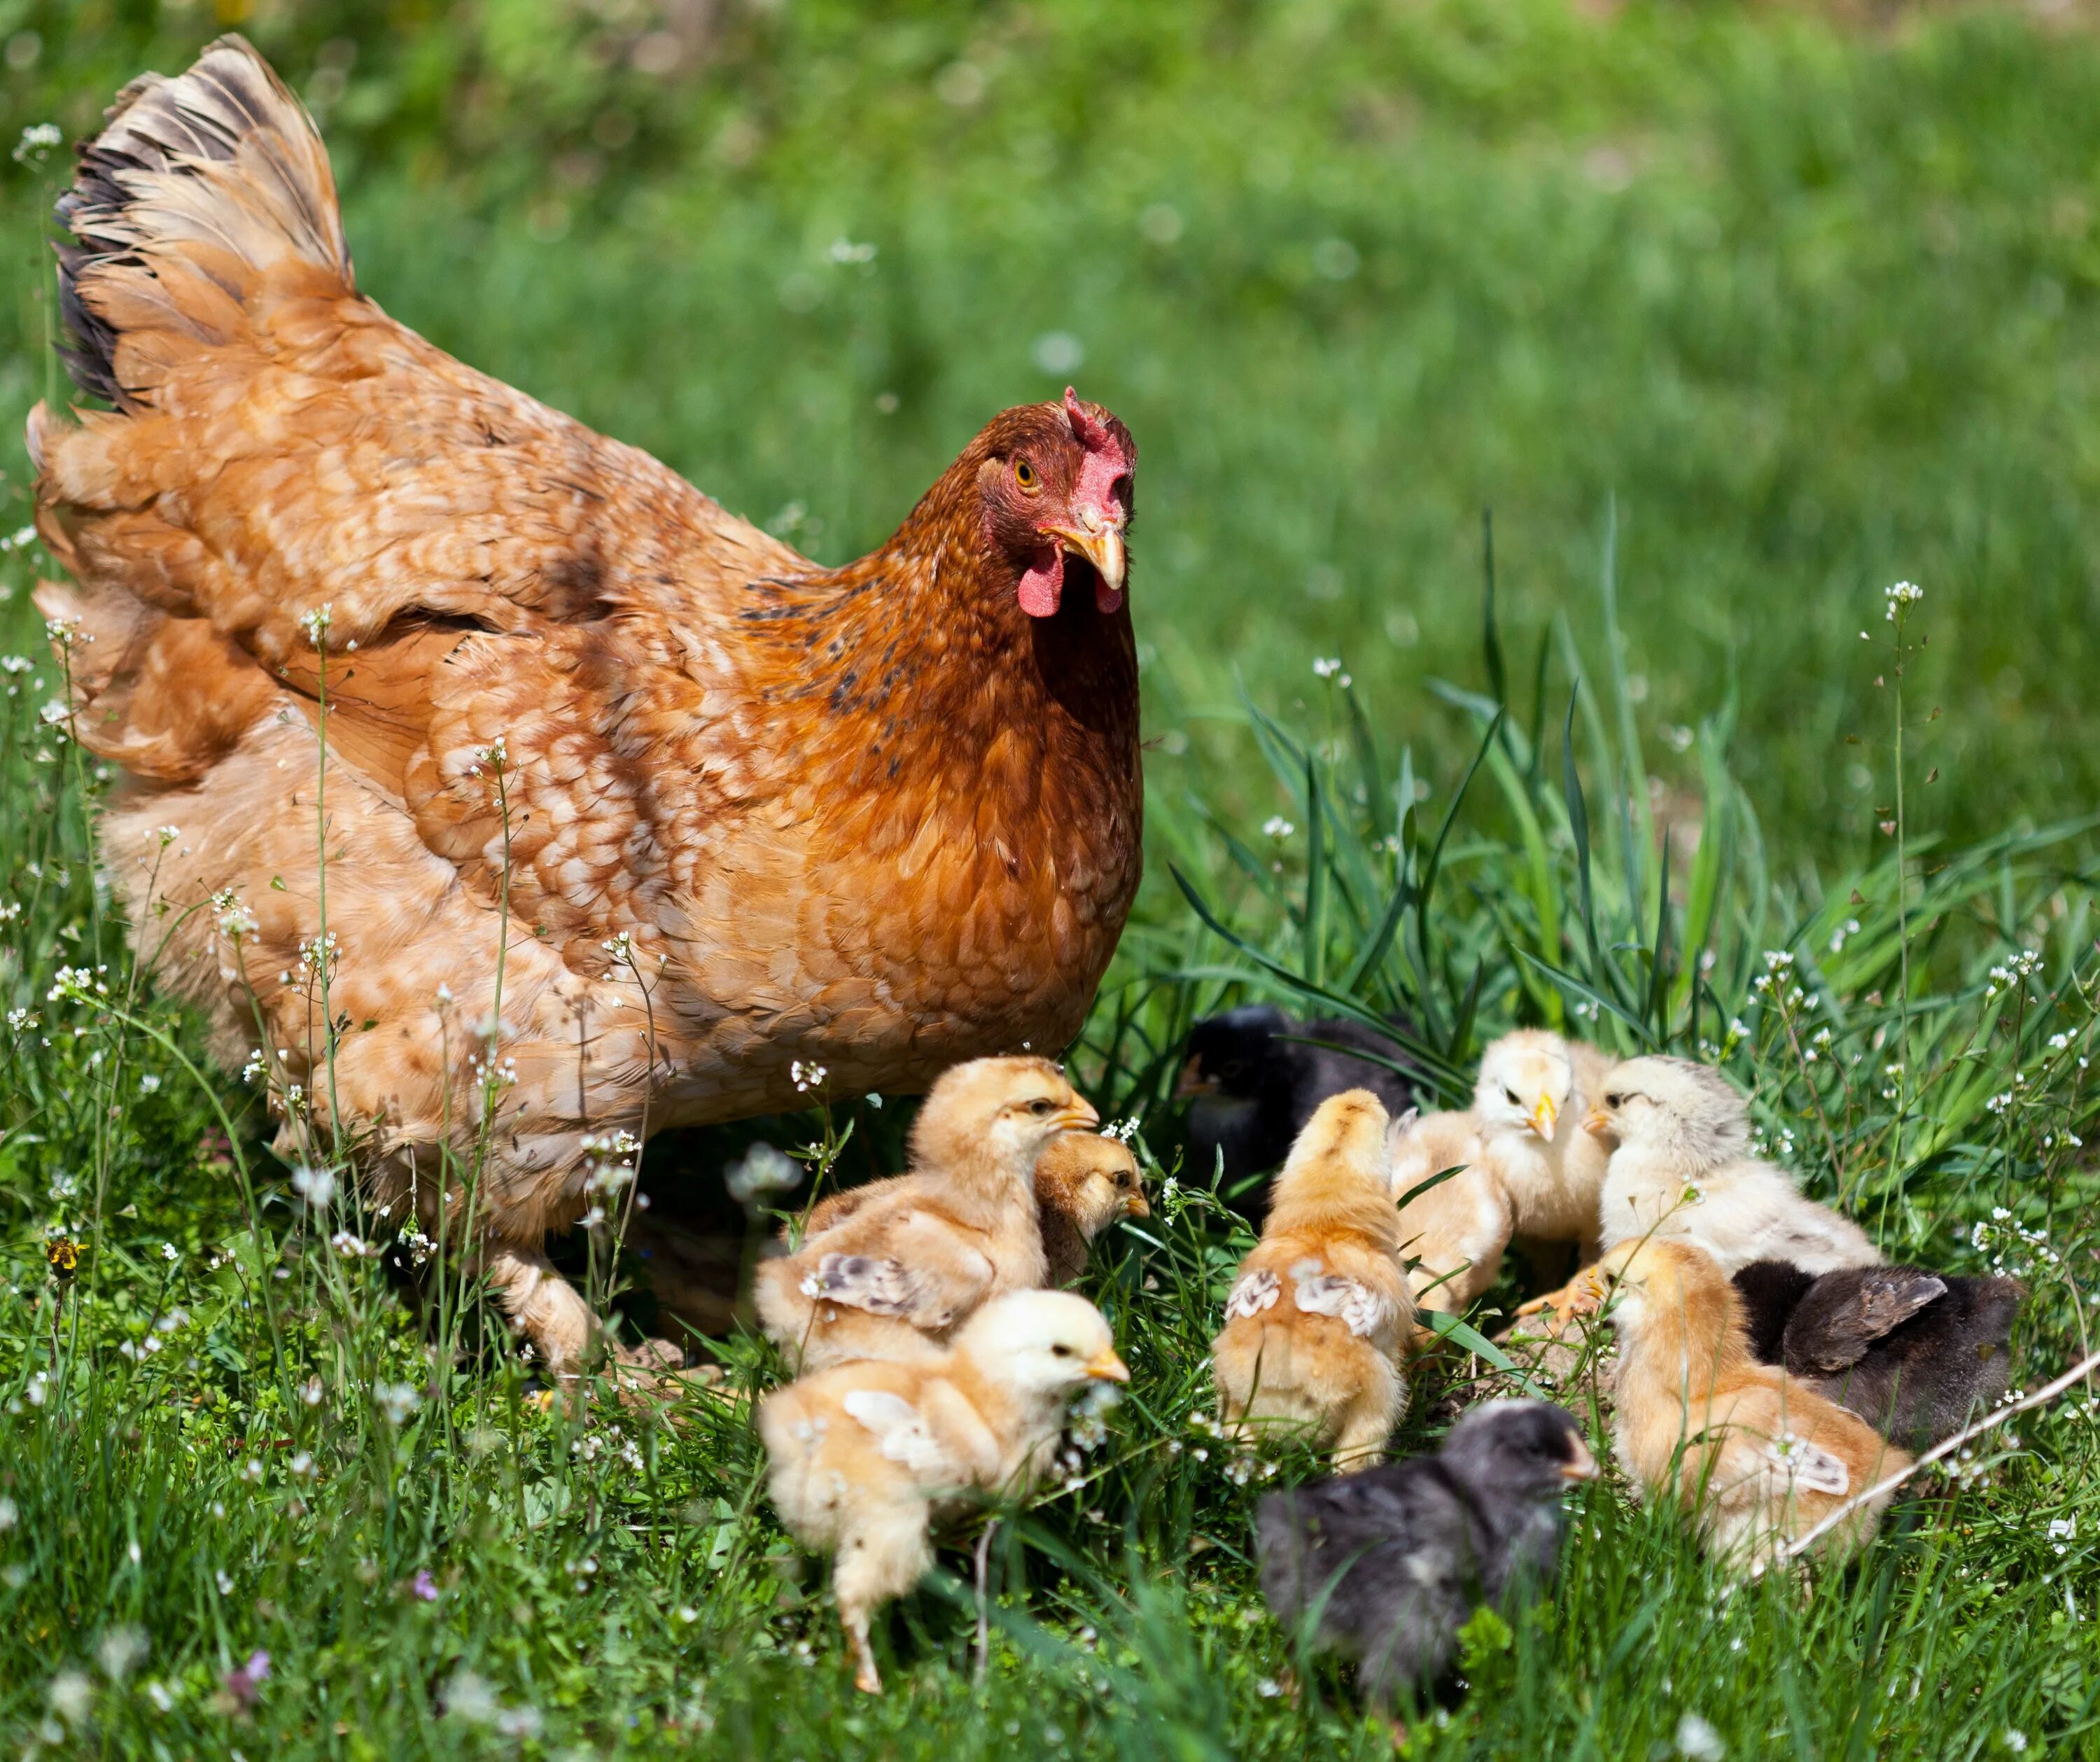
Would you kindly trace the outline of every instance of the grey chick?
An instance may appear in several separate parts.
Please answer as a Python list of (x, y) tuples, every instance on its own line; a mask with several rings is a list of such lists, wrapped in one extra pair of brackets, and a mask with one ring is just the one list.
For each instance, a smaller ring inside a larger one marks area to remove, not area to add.
[(1317, 1645), (1357, 1662), (1359, 1685), (1367, 1697), (1387, 1710), (1407, 1685), (1432, 1686), (1449, 1666), (1459, 1630), (1480, 1602), (1506, 1607), (1524, 1585), (1542, 1586), (1556, 1563), (1563, 1518), (1556, 1498), (1570, 1482), (1594, 1478), (1599, 1470), (1573, 1416), (1560, 1407), (1535, 1401), (1501, 1401), (1476, 1409), (1455, 1424), (1438, 1452), (1268, 1495), (1259, 1506), (1256, 1525), (1262, 1588), (1273, 1614), (1288, 1627), (1312, 1618)]
[(1815, 1391), (1851, 1410), (1904, 1449), (1919, 1450), (1951, 1436), (2003, 1394), (2010, 1378), (2010, 1336), (2025, 1288), (2014, 1278), (1943, 1274), (1915, 1266), (1846, 1267), (1816, 1277), (1785, 1261), (1762, 1261), (1744, 1266), (1733, 1277), (1749, 1320), (1751, 1350), (1762, 1362), (1779, 1365)]

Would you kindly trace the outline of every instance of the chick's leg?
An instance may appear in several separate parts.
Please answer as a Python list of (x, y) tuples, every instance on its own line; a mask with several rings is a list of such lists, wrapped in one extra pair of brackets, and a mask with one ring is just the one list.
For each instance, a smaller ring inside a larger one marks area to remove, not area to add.
[(912, 1589), (932, 1565), (932, 1553), (927, 1540), (928, 1508), (921, 1503), (889, 1504), (849, 1515), (849, 1526), (841, 1539), (837, 1554), (834, 1583), (840, 1616), (855, 1663), (855, 1687), (866, 1694), (880, 1694), (882, 1686), (869, 1641), (870, 1618), (876, 1609)]
[(1370, 1466), (1378, 1460), (1405, 1407), (1405, 1383), (1390, 1365), (1381, 1359), (1369, 1382), (1344, 1410), (1333, 1451), (1334, 1464), (1338, 1473), (1348, 1473)]

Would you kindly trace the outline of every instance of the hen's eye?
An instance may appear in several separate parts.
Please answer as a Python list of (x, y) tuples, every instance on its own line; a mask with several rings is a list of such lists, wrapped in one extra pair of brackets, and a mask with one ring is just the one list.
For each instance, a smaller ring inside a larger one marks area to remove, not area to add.
[(1014, 470), (1015, 479), (1019, 488), (1026, 493), (1032, 495), (1037, 492), (1040, 487), (1039, 475), (1030, 462), (1024, 458), (1015, 461)]

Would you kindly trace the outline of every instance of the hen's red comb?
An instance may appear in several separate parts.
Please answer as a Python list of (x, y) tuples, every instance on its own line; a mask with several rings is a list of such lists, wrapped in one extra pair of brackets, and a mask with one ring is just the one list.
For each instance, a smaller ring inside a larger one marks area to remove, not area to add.
[(1076, 439), (1090, 451), (1106, 450), (1116, 445), (1109, 428), (1090, 412), (1078, 398), (1074, 389), (1069, 385), (1065, 393), (1065, 410)]

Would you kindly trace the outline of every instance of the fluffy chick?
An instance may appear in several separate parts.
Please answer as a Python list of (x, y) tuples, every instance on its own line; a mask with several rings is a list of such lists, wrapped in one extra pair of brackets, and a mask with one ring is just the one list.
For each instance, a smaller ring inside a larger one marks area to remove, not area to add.
[(1072, 1395), (1088, 1382), (1128, 1380), (1106, 1322), (1090, 1302), (1067, 1292), (1012, 1292), (983, 1306), (960, 1331), (951, 1349), (919, 1364), (868, 1360), (833, 1367), (775, 1392), (759, 1404), (757, 1425), (770, 1459), (769, 1494), (784, 1524), (804, 1546), (836, 1555), (835, 1591), (862, 1691), (880, 1693), (881, 1685), (868, 1639), (873, 1610), (915, 1587), (932, 1564), (929, 1526), (964, 1490), (1024, 1492), (1037, 1481), (1052, 1454)]
[(1389, 1066), (1412, 1062), (1397, 1040), (1352, 1019), (1333, 1018), (1299, 1022), (1273, 1005), (1254, 1004), (1199, 1021), (1192, 1031), (1175, 1097), (1189, 1102), (1189, 1170), (1204, 1180), (1222, 1163), (1221, 1191), (1240, 1211), (1259, 1221), (1262, 1195), (1248, 1186), (1251, 1177), (1278, 1166), (1321, 1102), (1350, 1089), (1368, 1089), (1395, 1115), (1419, 1104), (1418, 1084)]
[[(1124, 1142), (1094, 1133), (1070, 1132), (1052, 1138), (1039, 1155), (1033, 1178), (1048, 1285), (1069, 1286), (1083, 1272), (1092, 1243), (1110, 1225), (1124, 1217), (1144, 1218), (1151, 1216), (1136, 1158)], [(809, 1212), (802, 1227), (805, 1243), (894, 1190), (910, 1177), (896, 1177), (849, 1188), (827, 1196)]]
[(1784, 1261), (1759, 1261), (1737, 1270), (1732, 1280), (1745, 1306), (1750, 1349), (1761, 1362), (1782, 1364), (1790, 1376), (1864, 1418), (1883, 1434), (1914, 1451), (1941, 1441), (1996, 1402), (2009, 1382), (2010, 1332), (2026, 1289), (2013, 1278), (1943, 1274), (1913, 1266), (1846, 1267), (1818, 1277)]
[(1388, 1117), (1375, 1095), (1360, 1089), (1329, 1098), (1314, 1112), (1275, 1181), (1262, 1239), (1246, 1260), (1225, 1305), (1226, 1324), (1211, 1344), (1214, 1373), (1224, 1419), (1309, 1424), (1316, 1447), (1333, 1450), (1338, 1467), (1360, 1465), (1380, 1449), (1405, 1409), (1406, 1390), (1401, 1357), (1412, 1324), (1413, 1305), (1397, 1254), (1397, 1220), (1389, 1190)]
[(1070, 1133), (1053, 1139), (1039, 1156), (1035, 1172), (1035, 1188), (1049, 1283), (1069, 1287), (1084, 1272), (1093, 1242), (1110, 1225), (1123, 1218), (1145, 1218), (1151, 1215), (1136, 1158), (1125, 1142), (1099, 1133)]
[(1546, 1031), (1522, 1029), (1499, 1038), (1484, 1053), (1471, 1110), (1423, 1115), (1396, 1134), (1393, 1176), (1395, 1194), (1401, 1198), (1447, 1168), (1465, 1168), (1402, 1207), (1401, 1234), (1404, 1252), (1418, 1262), (1410, 1277), (1421, 1306), (1457, 1314), (1489, 1288), (1512, 1238), (1577, 1244), (1584, 1261), (1596, 1256), (1599, 1198), (1608, 1153), (1592, 1134), (1575, 1129), (1612, 1062), (1601, 1050)]
[(1613, 1144), (1600, 1195), (1600, 1239), (1604, 1249), (1643, 1236), (1690, 1243), (1706, 1252), (1727, 1274), (1758, 1259), (1781, 1258), (1813, 1273), (1880, 1263), (1882, 1256), (1861, 1230), (1843, 1216), (1802, 1195), (1788, 1172), (1748, 1155), (1750, 1124), (1745, 1102), (1719, 1073), (1701, 1065), (1672, 1058), (1646, 1057), (1621, 1062), (1605, 1075), (1600, 1103), (1585, 1120), (1586, 1128)]
[(1595, 1477), (1599, 1469), (1572, 1415), (1546, 1402), (1491, 1402), (1462, 1417), (1436, 1454), (1376, 1466), (1354, 1475), (1267, 1495), (1257, 1510), (1256, 1535), (1264, 1595), (1278, 1622), (1295, 1627), (1315, 1609), (1314, 1644), (1357, 1661), (1363, 1692), (1389, 1711), (1398, 1691), (1412, 1684), (1427, 1690), (1449, 1668), (1459, 1629), (1481, 1602), (1507, 1610), (1524, 1588), (1542, 1588), (1555, 1566), (1563, 1521), (1558, 1497), (1568, 1483)]
[(975, 1060), (944, 1073), (930, 1092), (913, 1127), (911, 1146), (914, 1171), (788, 1254), (760, 1263), (754, 1295), (760, 1323), (792, 1362), (807, 1371), (856, 1358), (927, 1359), (979, 1305), (1003, 1292), (1040, 1287), (1047, 1274), (1032, 1177), (1040, 1151), (1058, 1133), (1097, 1125), (1098, 1116), (1053, 1063), (1038, 1058)]
[[(1784, 1548), (1869, 1484), (1909, 1465), (1911, 1457), (1886, 1442), (1868, 1423), (1777, 1368), (1753, 1360), (1743, 1304), (1714, 1257), (1689, 1243), (1659, 1239), (1620, 1244), (1575, 1282), (1573, 1302), (1577, 1313), (1607, 1313), (1621, 1343), (1613, 1424), (1616, 1455), (1646, 1495), (1673, 1497), (1695, 1520), (1708, 1549), (1728, 1564), (1755, 1573), (1776, 1562)], [(1890, 1495), (1860, 1508), (1820, 1540), (1817, 1551), (1841, 1558), (1871, 1540)]]

